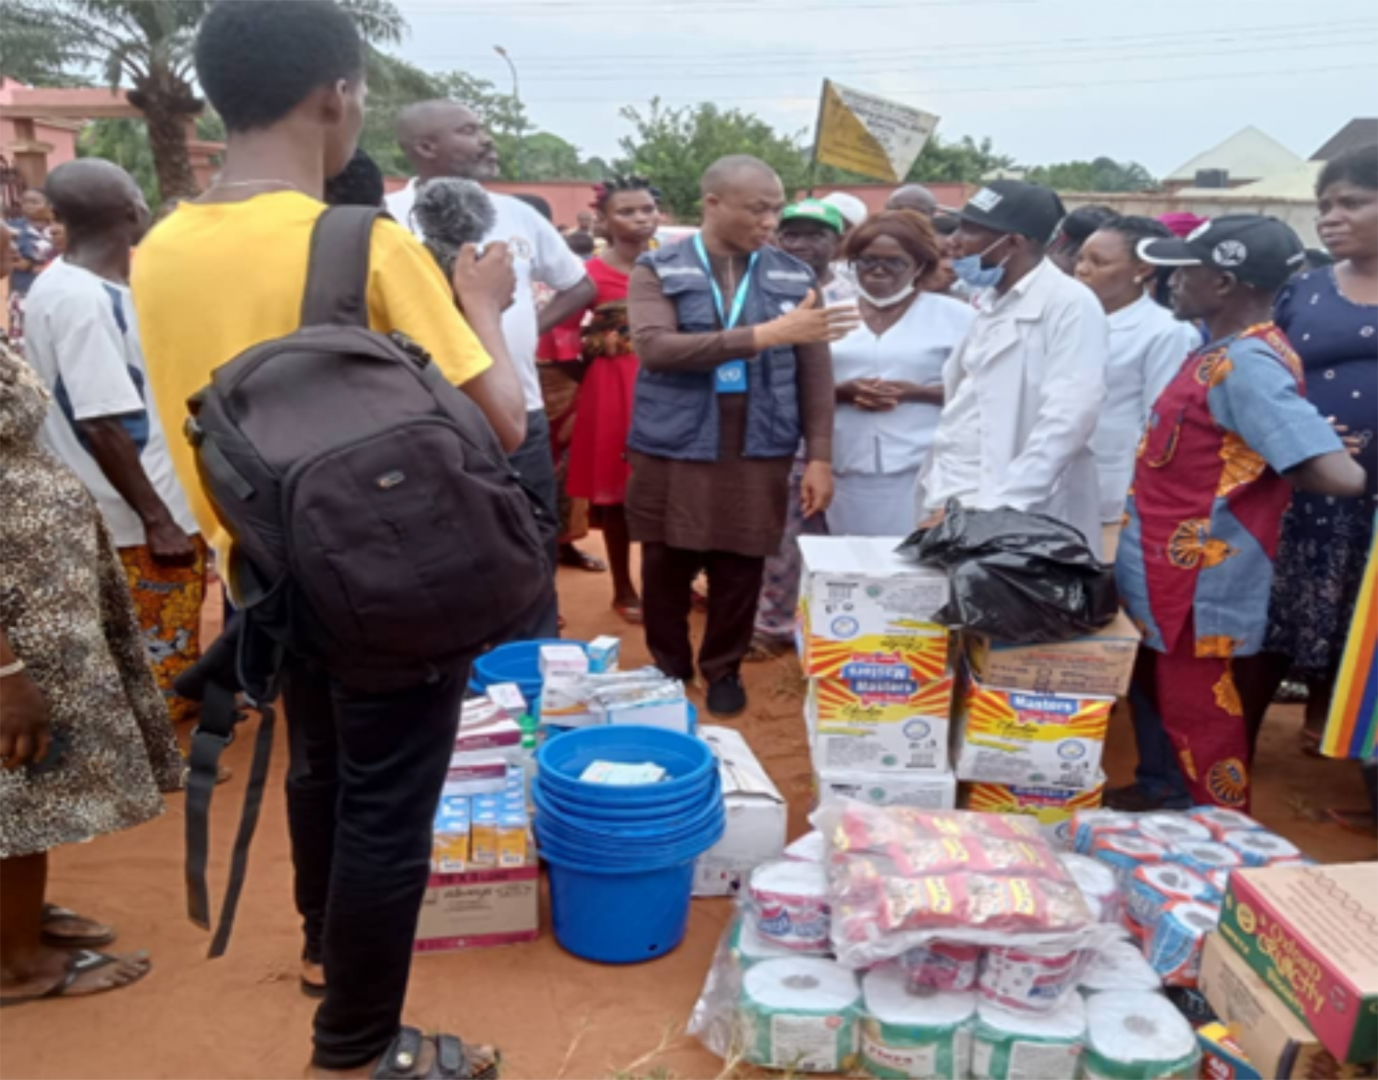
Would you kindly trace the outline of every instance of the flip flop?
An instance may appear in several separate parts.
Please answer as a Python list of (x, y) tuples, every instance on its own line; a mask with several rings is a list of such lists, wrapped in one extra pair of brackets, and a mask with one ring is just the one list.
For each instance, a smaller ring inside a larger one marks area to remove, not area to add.
[[(86, 950), (72, 952), (69, 957), (63, 977), (52, 987), (42, 993), (12, 998), (0, 998), (0, 1008), (13, 1006), (41, 1000), (63, 997), (81, 975), (122, 962), (122, 957)], [(123, 983), (91, 992), (100, 993), (125, 988), (142, 979), (150, 968)]]
[[(453, 1035), (444, 1034), (423, 1037), (420, 1031), (411, 1027), (403, 1027), (384, 1053), (372, 1075), (377, 1080), (497, 1080), (502, 1055), (490, 1048), (467, 1045)], [(434, 1043), (436, 1051), (432, 1067), (424, 1074), (417, 1071), (424, 1043), (428, 1039)]]
[(560, 565), (592, 573), (605, 573), (608, 568), (604, 561), (575, 547), (571, 546), (561, 550), (559, 561)]
[(644, 621), (644, 612), (641, 604), (625, 604), (613, 603), (612, 608), (623, 620), (632, 625), (642, 625)]
[[(110, 944), (116, 939), (116, 930), (63, 907), (44, 903), (42, 910), (42, 939), (44, 944), (61, 948), (89, 949)], [(66, 935), (55, 932), (54, 925), (63, 922), (79, 922), (96, 929), (95, 933)]]

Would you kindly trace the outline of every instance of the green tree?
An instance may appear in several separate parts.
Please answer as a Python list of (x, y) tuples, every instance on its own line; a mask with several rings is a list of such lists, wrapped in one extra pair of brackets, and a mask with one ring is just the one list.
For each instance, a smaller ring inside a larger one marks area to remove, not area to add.
[(1131, 192), (1157, 189), (1157, 180), (1138, 162), (1122, 163), (1103, 156), (1090, 161), (1074, 161), (1034, 167), (1028, 171), (1028, 180), (1062, 191), (1097, 192)]
[[(130, 103), (143, 113), (161, 198), (195, 195), (198, 189), (186, 148), (186, 121), (201, 112), (203, 104), (195, 93), (192, 51), (196, 31), (211, 5), (209, 0), (4, 0), (0, 5), (0, 41), (4, 42), (0, 71), (25, 81), (43, 85), (87, 83), (97, 71), (111, 88), (126, 87)], [(376, 42), (397, 42), (406, 26), (392, 0), (341, 0), (355, 18), (365, 39)]]
[(97, 157), (113, 162), (127, 171), (139, 186), (149, 207), (156, 213), (159, 206), (159, 188), (147, 125), (135, 119), (106, 119), (93, 122), (85, 126), (78, 137), (77, 152), (79, 157)]
[(751, 154), (768, 163), (780, 176), (789, 198), (807, 183), (808, 165), (800, 134), (792, 137), (780, 134), (756, 115), (707, 103), (677, 108), (666, 108), (657, 97), (645, 112), (629, 106), (621, 109), (621, 116), (632, 124), (634, 133), (619, 140), (624, 157), (617, 163), (617, 171), (641, 174), (657, 185), (673, 215), (683, 220), (696, 220), (700, 211), (700, 179), (709, 166), (720, 157), (733, 154)]
[(999, 169), (1013, 168), (1016, 162), (1012, 157), (994, 152), (991, 138), (985, 137), (978, 142), (968, 135), (950, 143), (935, 134), (924, 147), (907, 177), (907, 182), (952, 182), (979, 183), (984, 176)]

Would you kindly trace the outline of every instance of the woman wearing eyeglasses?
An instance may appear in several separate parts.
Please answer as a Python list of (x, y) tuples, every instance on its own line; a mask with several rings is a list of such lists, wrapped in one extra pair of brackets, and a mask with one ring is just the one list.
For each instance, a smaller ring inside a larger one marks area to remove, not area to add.
[(912, 211), (889, 211), (871, 217), (850, 234), (843, 253), (856, 275), (862, 325), (832, 347), (836, 400), (834, 447), (835, 496), (826, 518), (832, 535), (905, 536), (914, 529), (917, 518), (916, 490), (920, 471), (929, 453), (943, 403), (942, 368), (973, 322), (975, 312), (963, 302), (927, 290), (939, 272), (940, 249), (929, 220)]

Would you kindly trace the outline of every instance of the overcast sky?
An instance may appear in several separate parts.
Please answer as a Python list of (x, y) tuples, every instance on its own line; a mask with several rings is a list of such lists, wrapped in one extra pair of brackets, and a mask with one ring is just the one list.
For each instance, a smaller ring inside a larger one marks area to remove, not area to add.
[(466, 70), (510, 89), (512, 76), (492, 46), (504, 45), (517, 65), (522, 95), (534, 124), (571, 140), (585, 153), (612, 158), (629, 126), (617, 113), (624, 103), (644, 107), (654, 95), (673, 105), (710, 100), (756, 112), (784, 132), (812, 131), (823, 77), (940, 114), (940, 136), (991, 136), (997, 149), (1028, 165), (1099, 156), (1139, 161), (1158, 177), (1251, 123), (1306, 158), (1351, 117), (1378, 113), (1378, 5), (1369, 0), (737, 0), (398, 0), (412, 28), (399, 52), (428, 71)]

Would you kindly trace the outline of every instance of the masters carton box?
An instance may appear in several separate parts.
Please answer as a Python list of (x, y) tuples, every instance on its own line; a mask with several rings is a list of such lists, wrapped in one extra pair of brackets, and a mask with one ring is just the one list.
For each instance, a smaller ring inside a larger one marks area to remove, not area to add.
[(819, 769), (815, 775), (814, 806), (830, 799), (843, 798), (883, 806), (903, 806), (934, 810), (953, 809), (956, 804), (956, 780), (951, 772), (910, 771), (901, 773), (860, 770)]
[(1034, 692), (1086, 696), (1119, 697), (1127, 692), (1141, 636), (1126, 614), (1121, 612), (1113, 622), (1095, 634), (1060, 643), (1041, 645), (1009, 645), (975, 634), (964, 634), (966, 657), (975, 676), (987, 685)]
[(872, 684), (883, 681), (920, 684), (943, 678), (948, 668), (949, 631), (931, 622), (935, 614), (947, 601), (949, 592), (947, 575), (899, 558), (894, 552), (902, 538), (800, 537), (804, 566), (800, 592), (799, 629), (801, 659), (806, 676)]
[(819, 768), (891, 771), (924, 770), (946, 772), (949, 766), (950, 716), (954, 680), (950, 677), (924, 685), (886, 681), (874, 685), (836, 680), (815, 680), (810, 683), (805, 715), (813, 740), (814, 761)]
[(1231, 872), (1218, 933), (1341, 1062), (1378, 1061), (1378, 863), (1338, 865), (1281, 866)]
[(959, 702), (956, 768), (958, 779), (969, 782), (1067, 788), (1091, 792), (1101, 783), (1101, 764), (1104, 741), (1115, 699), (1043, 694), (989, 687), (970, 677)]
[(1368, 1071), (1352, 1065), (1341, 1065), (1304, 1023), (1265, 984), (1244, 958), (1234, 951), (1217, 932), (1206, 937), (1198, 985), (1212, 1009), (1259, 1075), (1277, 1080), (1338, 1080)]
[(540, 871), (536, 852), (531, 848), (525, 866), (511, 868), (472, 869), (463, 873), (431, 875), (420, 912), (414, 948), (415, 953), (452, 951), (512, 944), (535, 940), (539, 934)]
[(1105, 780), (1103, 773), (1090, 790), (1052, 787), (1039, 787), (986, 783), (962, 784), (959, 801), (962, 808), (987, 813), (1028, 815), (1036, 819), (1045, 838), (1056, 846), (1070, 851), (1072, 846), (1069, 830), (1070, 819), (1079, 810), (1101, 807)]

